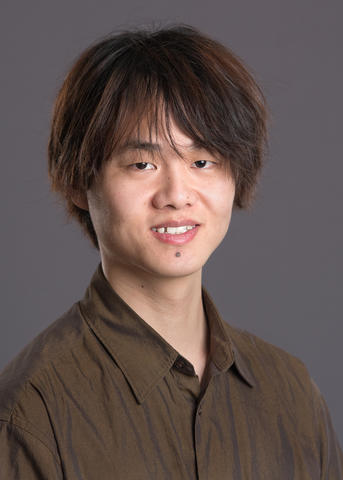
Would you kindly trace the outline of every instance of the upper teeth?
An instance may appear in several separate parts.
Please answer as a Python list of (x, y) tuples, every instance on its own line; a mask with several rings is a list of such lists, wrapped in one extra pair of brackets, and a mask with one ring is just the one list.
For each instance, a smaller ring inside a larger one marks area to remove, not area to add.
[(153, 227), (152, 230), (160, 233), (179, 234), (185, 233), (185, 232), (194, 228), (195, 228), (195, 225), (189, 226), (188, 224), (187, 226), (173, 227), (165, 227), (157, 228)]

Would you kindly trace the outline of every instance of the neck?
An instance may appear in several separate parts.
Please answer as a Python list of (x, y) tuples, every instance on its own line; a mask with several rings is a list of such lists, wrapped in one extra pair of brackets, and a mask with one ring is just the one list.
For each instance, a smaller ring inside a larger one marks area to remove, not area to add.
[(153, 328), (171, 345), (194, 365), (203, 364), (207, 357), (208, 351), (208, 332), (206, 319), (203, 306), (201, 288), (202, 274), (201, 270), (191, 275), (180, 277), (158, 277), (141, 270), (125, 268), (118, 264), (110, 265), (103, 262), (103, 269), (105, 276), (113, 288), (124, 301), (147, 323)]

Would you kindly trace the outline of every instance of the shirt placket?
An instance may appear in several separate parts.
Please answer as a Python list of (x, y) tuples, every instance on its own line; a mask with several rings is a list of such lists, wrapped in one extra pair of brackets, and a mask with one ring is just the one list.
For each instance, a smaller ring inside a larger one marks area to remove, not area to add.
[(194, 450), (195, 472), (195, 478), (201, 480), (208, 480), (209, 465), (204, 465), (204, 459), (206, 456), (206, 445), (207, 425), (206, 414), (202, 415), (206, 410), (206, 406), (211, 403), (209, 400), (211, 395), (212, 387), (212, 376), (219, 373), (212, 361), (209, 368), (210, 373), (209, 378), (204, 387), (202, 388), (192, 365), (184, 357), (179, 356), (174, 365), (176, 372), (178, 385), (181, 391), (187, 400), (193, 404), (193, 440)]

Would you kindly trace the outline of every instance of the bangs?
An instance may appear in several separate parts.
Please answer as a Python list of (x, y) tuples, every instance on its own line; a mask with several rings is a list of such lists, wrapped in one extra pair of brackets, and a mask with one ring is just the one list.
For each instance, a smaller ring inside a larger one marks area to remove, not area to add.
[(214, 147), (210, 145), (204, 133), (194, 127), (194, 123), (187, 112), (177, 117), (179, 111), (175, 111), (170, 103), (162, 96), (164, 92), (156, 92), (154, 95), (143, 97), (134, 105), (130, 105), (125, 101), (123, 105), (123, 111), (119, 113), (122, 120), (119, 124), (114, 126), (111, 138), (114, 140), (109, 145), (109, 149), (106, 156), (106, 160), (112, 155), (123, 150), (130, 145), (147, 143), (156, 145), (155, 152), (162, 153), (157, 149), (161, 142), (166, 143), (182, 158), (182, 154), (178, 147), (178, 143), (174, 137), (173, 129), (175, 126), (192, 141), (194, 148), (207, 150), (214, 153)]
[[(164, 138), (176, 152), (180, 155), (171, 132), (172, 122), (199, 147), (225, 159), (233, 166), (242, 169), (243, 165), (239, 157), (255, 144), (258, 134), (255, 130), (259, 92), (255, 89), (256, 104), (252, 106), (251, 97), (240, 85), (235, 67), (236, 57), (225, 49), (225, 57), (218, 49), (214, 52), (204, 41), (202, 45), (191, 44), (183, 45), (181, 40), (173, 43), (172, 39), (155, 39), (154, 34), (147, 38), (139, 36), (119, 49), (119, 53), (107, 67), (109, 73), (98, 104), (89, 127), (89, 132), (85, 136), (84, 152), (90, 152), (95, 144), (97, 151), (93, 151), (92, 157), (98, 159), (95, 174), (99, 171), (102, 162), (107, 160), (132, 140), (149, 141), (158, 136)], [(233, 75), (227, 75), (229, 67)], [(242, 66), (238, 72), (242, 76)], [(226, 58), (230, 54), (230, 63)], [(245, 89), (250, 87), (245, 82)]]
[[(113, 106), (111, 108), (112, 114), (108, 123), (111, 127), (108, 133), (108, 139), (104, 155), (105, 162), (114, 153), (122, 148), (132, 140), (152, 142), (154, 138), (160, 137), (167, 141), (172, 148), (180, 155), (171, 131), (172, 122), (176, 125), (180, 131), (188, 137), (200, 148), (227, 155), (232, 143), (224, 133), (224, 137), (229, 141), (222, 142), (224, 122), (218, 123), (218, 115), (214, 118), (213, 112), (204, 92), (204, 87), (192, 72), (187, 72), (185, 77), (192, 75), (192, 82), (187, 86), (178, 71), (185, 71), (186, 65), (165, 64), (156, 65), (157, 62), (148, 57), (148, 59), (140, 59), (142, 64), (135, 64), (133, 70), (127, 72), (127, 77), (123, 79), (119, 89), (121, 93), (119, 98), (112, 97)], [(216, 136), (215, 131), (221, 134)]]

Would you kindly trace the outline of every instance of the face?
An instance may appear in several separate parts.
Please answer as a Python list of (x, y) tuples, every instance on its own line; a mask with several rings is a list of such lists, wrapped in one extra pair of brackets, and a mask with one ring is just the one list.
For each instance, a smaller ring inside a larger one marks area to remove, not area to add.
[[(128, 269), (136, 275), (147, 274), (157, 277), (178, 277), (198, 274), (209, 257), (223, 239), (229, 227), (235, 190), (234, 182), (224, 162), (216, 158), (203, 149), (196, 148), (192, 140), (183, 134), (176, 126), (172, 124), (171, 133), (182, 158), (175, 152), (164, 137), (156, 136), (143, 142), (133, 142), (103, 165), (99, 178), (87, 193), (86, 206), (90, 213), (98, 239), (102, 262), (107, 268), (117, 267)], [(187, 228), (175, 228), (183, 226)]]

